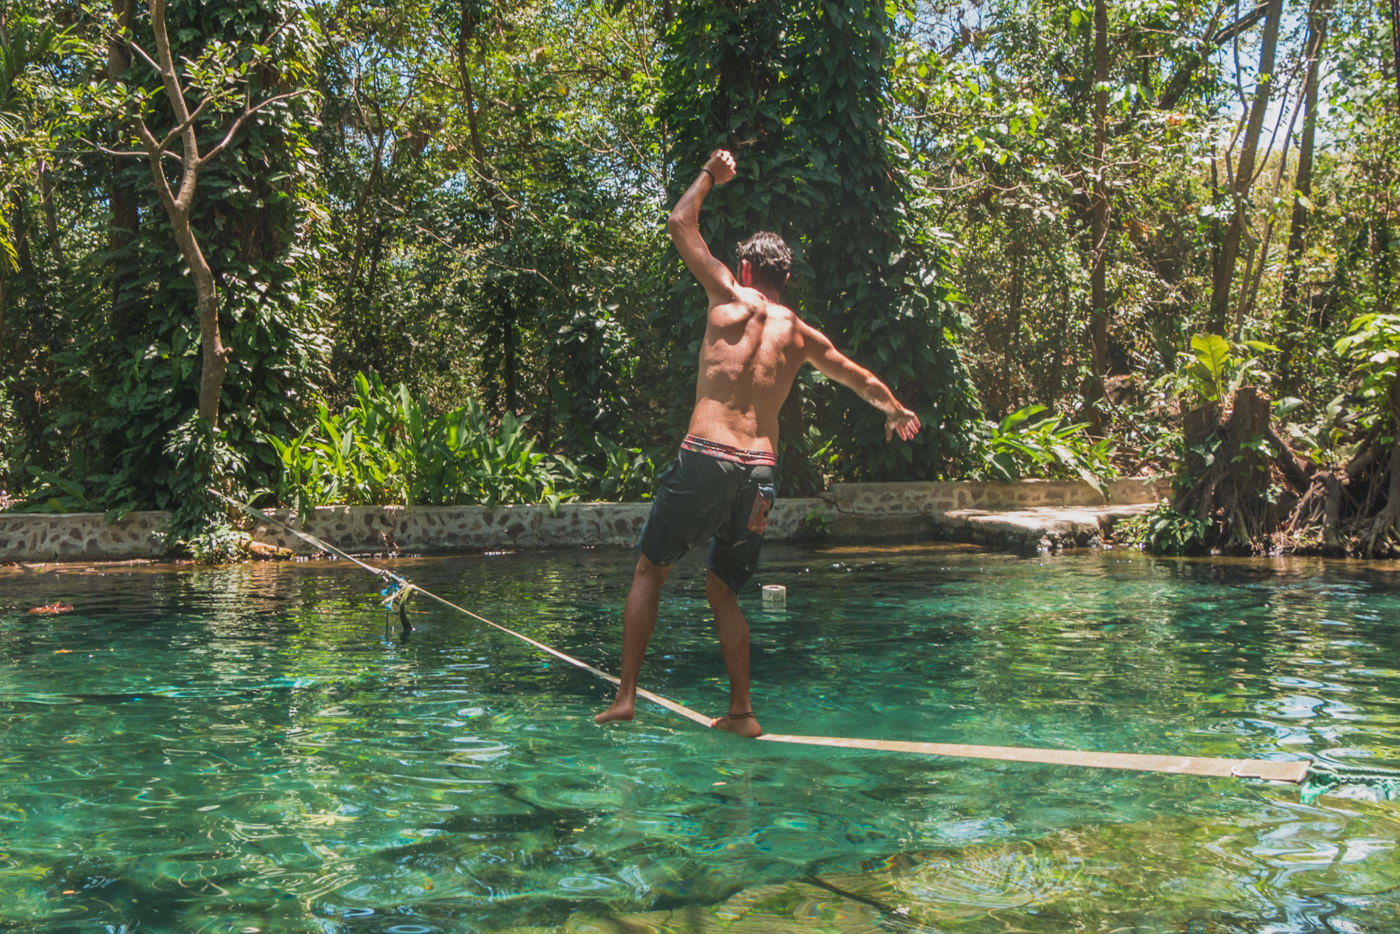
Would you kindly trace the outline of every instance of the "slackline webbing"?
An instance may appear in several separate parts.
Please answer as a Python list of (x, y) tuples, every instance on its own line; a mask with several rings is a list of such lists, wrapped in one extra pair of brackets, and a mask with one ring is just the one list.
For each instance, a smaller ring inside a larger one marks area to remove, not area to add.
[[(212, 494), (254, 518), (282, 528), (324, 551), (341, 557), (380, 577), (398, 589), (390, 595), (386, 607), (407, 592), (421, 593), (426, 597), (520, 640), (546, 653), (616, 685), (620, 682), (617, 677), (509, 628), (497, 623), (418, 586), (387, 570), (374, 567), (352, 556), (319, 538), (278, 520), (257, 509), (211, 489)], [(639, 687), (638, 695), (693, 721), (708, 727), (712, 719), (680, 704)]]
[[(1303, 783), (1312, 764), (1310, 760), (1284, 761), (1175, 756), (1071, 750), (917, 742), (840, 737), (762, 734), (759, 741), (949, 757), (968, 758), (1220, 777), (1251, 778), (1294, 783)], [(420, 587), (387, 570), (372, 566), (316, 537), (212, 489), (212, 495), (256, 519), (284, 529), (325, 552), (339, 556), (382, 578), (394, 589), (385, 591), (387, 608), (411, 592), (419, 594), (522, 641), (543, 652), (617, 686), (619, 679), (615, 676), (487, 618)], [(637, 695), (707, 728), (714, 720), (689, 707), (639, 687)]]

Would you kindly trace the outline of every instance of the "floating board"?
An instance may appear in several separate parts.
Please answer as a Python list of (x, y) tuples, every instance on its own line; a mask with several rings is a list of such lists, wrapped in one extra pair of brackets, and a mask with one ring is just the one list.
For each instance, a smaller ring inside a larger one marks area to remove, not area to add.
[(1312, 765), (1308, 760), (1284, 761), (1195, 757), (977, 745), (776, 734), (763, 734), (757, 738), (763, 741), (936, 756), (1039, 763), (1057, 765), (1157, 772), (1213, 777), (1253, 778), (1301, 784)]

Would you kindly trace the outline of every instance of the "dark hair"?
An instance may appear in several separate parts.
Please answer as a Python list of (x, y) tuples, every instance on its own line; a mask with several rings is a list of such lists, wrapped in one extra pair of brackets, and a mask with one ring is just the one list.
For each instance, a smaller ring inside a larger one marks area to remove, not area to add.
[(754, 283), (779, 290), (785, 283), (791, 270), (792, 256), (790, 249), (778, 234), (761, 230), (736, 246), (736, 258), (741, 263), (746, 260), (750, 263)]

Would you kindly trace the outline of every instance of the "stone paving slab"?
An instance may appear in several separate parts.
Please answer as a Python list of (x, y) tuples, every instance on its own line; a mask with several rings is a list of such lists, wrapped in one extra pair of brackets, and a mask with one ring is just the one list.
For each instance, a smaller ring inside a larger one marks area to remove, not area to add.
[(937, 535), (950, 540), (970, 542), (1000, 549), (1032, 554), (1053, 552), (1072, 547), (1092, 547), (1102, 544), (1116, 522), (1123, 517), (1143, 514), (1155, 508), (1155, 503), (1104, 506), (1094, 509), (1084, 507), (1062, 508), (1042, 507), (1022, 510), (994, 511), (971, 509), (955, 510), (930, 517)]

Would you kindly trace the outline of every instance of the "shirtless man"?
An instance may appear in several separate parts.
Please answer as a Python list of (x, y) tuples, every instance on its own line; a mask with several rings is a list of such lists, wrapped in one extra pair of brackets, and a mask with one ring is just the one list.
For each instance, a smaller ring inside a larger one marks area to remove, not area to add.
[(827, 337), (804, 322), (779, 300), (790, 271), (791, 252), (778, 235), (761, 231), (737, 247), (738, 279), (710, 252), (698, 229), (699, 210), (710, 188), (730, 182), (737, 172), (730, 152), (716, 150), (668, 217), (669, 233), (686, 264), (708, 295), (707, 325), (700, 354), (695, 406), (677, 460), (660, 476), (652, 511), (637, 543), (641, 552), (624, 612), (620, 682), (614, 703), (594, 717), (597, 723), (633, 719), (640, 668), (656, 621), (661, 588), (676, 561), (692, 546), (710, 540), (706, 594), (714, 616), (730, 686), (729, 714), (711, 721), (711, 726), (752, 738), (761, 734), (749, 699), (749, 628), (736, 596), (755, 571), (767, 515), (773, 504), (779, 411), (800, 368), (806, 363), (852, 390), (885, 415), (886, 438), (912, 439), (921, 426), (916, 414), (899, 403), (882, 381), (838, 351)]

